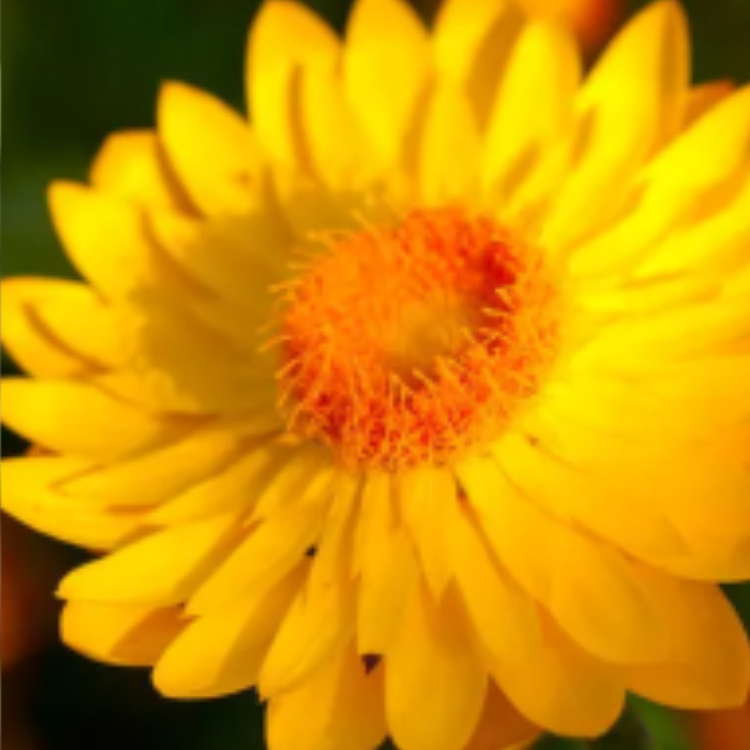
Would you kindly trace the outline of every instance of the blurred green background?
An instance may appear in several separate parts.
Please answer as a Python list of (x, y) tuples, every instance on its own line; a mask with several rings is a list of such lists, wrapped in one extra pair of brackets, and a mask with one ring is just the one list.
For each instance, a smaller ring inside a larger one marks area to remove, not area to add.
[[(4, 0), (3, 37), (4, 118), (2, 255), (3, 275), (71, 273), (53, 235), (45, 204), (45, 186), (54, 178), (83, 179), (91, 157), (106, 134), (116, 129), (151, 126), (157, 89), (165, 79), (180, 79), (210, 90), (242, 109), (242, 78), (246, 29), (258, 6), (254, 0)], [(16, 662), (4, 673), (2, 746), (8, 750), (248, 750), (262, 747), (261, 713), (252, 694), (212, 702), (181, 704), (160, 699), (151, 688), (145, 671), (120, 670), (91, 663), (56, 645), (51, 594), (54, 578), (79, 558), (77, 552), (35, 537), (4, 518), (3, 537), (12, 538), (13, 572), (30, 584), (41, 582), (43, 592), (22, 630), (40, 630), (42, 646), (31, 657)], [(687, 0), (693, 27), (697, 81), (728, 77), (744, 83), (750, 79), (750, 0)], [(659, 750), (691, 749), (683, 719), (647, 705), (639, 706), (658, 737)], [(342, 29), (350, 0), (310, 0), (310, 4)], [(744, 613), (750, 616), (750, 588), (737, 586), (731, 593)], [(24, 446), (11, 435), (2, 435), (5, 455), (20, 451)], [(551, 739), (544, 748), (575, 747)], [(642, 3), (625, 0), (626, 15)], [(3, 360), (6, 371), (13, 364)]]

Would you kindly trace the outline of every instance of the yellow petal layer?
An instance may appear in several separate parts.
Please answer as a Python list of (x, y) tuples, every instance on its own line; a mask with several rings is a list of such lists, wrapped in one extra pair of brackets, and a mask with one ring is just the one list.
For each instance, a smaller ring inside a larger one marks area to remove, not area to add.
[(402, 750), (461, 750), (471, 738), (481, 714), (487, 687), (486, 672), (472, 649), (460, 606), (454, 595), (448, 595), (436, 605), (425, 591), (418, 591), (410, 598), (397, 635), (388, 650), (385, 665), (385, 695), (387, 722), (394, 741)]
[(133, 536), (140, 524), (140, 514), (125, 512), (113, 512), (78, 506), (71, 498), (61, 493), (57, 485), (84, 471), (90, 470), (92, 464), (75, 458), (45, 457), (5, 459), (2, 466), (2, 506), (5, 511), (20, 521), (42, 533), (69, 543), (96, 550), (105, 550), (117, 547)]
[(169, 161), (194, 204), (206, 215), (241, 214), (247, 212), (255, 201), (261, 178), (261, 170), (256, 146), (248, 125), (241, 117), (213, 95), (182, 83), (171, 82), (164, 85), (160, 93), (157, 113), (159, 134)]
[(154, 207), (189, 212), (192, 206), (166, 160), (163, 148), (156, 133), (148, 130), (129, 130), (115, 133), (108, 136), (94, 159), (89, 174), (91, 184), (99, 190), (136, 203), (144, 207)]
[(429, 71), (429, 49), (427, 32), (414, 10), (403, 0), (359, 0), (354, 6), (347, 26), (344, 56), (344, 78), (348, 97), (364, 131), (385, 163), (394, 164), (398, 158)]
[(166, 606), (183, 602), (191, 595), (206, 576), (226, 555), (237, 539), (237, 516), (229, 515), (209, 520), (178, 526), (152, 534), (104, 558), (85, 565), (72, 572), (61, 582), (58, 593), (61, 598), (96, 602)]
[(64, 643), (90, 658), (110, 664), (128, 666), (152, 666), (171, 641), (178, 635), (187, 622), (181, 619), (179, 609), (156, 609), (139, 605), (112, 605), (93, 602), (78, 601), (66, 603), (61, 614), (61, 636)]
[(298, 688), (270, 699), (266, 724), (266, 736), (269, 750), (374, 750), (382, 741), (386, 733), (383, 705), (382, 667), (369, 671), (350, 647), (325, 663), (311, 678)]
[(251, 28), (248, 47), (246, 80), (250, 113), (262, 150), (275, 162), (285, 167), (307, 166), (309, 159), (304, 151), (298, 116), (300, 77), (303, 70), (331, 70), (336, 62), (339, 54), (339, 42), (334, 32), (302, 4), (285, 0), (270, 0), (263, 4)]
[(13, 378), (3, 380), (3, 420), (5, 424), (34, 443), (59, 453), (68, 454), (105, 462), (121, 459), (145, 449), (152, 448), (181, 434), (179, 423), (153, 416), (84, 383), (72, 381), (37, 381)]
[(274, 634), (284, 614), (303, 581), (308, 569), (307, 564), (302, 564), (271, 588), (252, 592), (224, 608), (197, 618), (169, 647), (158, 662), (153, 675), (154, 684), (162, 694), (172, 697), (206, 698), (229, 694), (248, 688), (256, 683), (261, 665)]
[(742, 706), (750, 690), (750, 646), (742, 624), (732, 607), (717, 587), (710, 585), (676, 580), (671, 586), (662, 586), (664, 616), (668, 621), (672, 632), (671, 648), (666, 660), (659, 663), (629, 666), (620, 671), (629, 689), (659, 703), (686, 709), (709, 710)]

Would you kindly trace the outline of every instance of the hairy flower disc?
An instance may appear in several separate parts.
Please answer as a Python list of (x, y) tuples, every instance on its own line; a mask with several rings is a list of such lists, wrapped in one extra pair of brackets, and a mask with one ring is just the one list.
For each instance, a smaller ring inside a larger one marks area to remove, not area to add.
[(334, 242), (330, 253), (313, 262), (307, 273), (293, 284), (283, 322), (284, 357), (280, 378), (288, 403), (291, 430), (329, 444), (348, 467), (402, 469), (426, 463), (444, 465), (467, 449), (483, 446), (502, 431), (520, 402), (536, 393), (542, 367), (549, 362), (554, 337), (553, 292), (536, 255), (490, 218), (469, 216), (458, 208), (410, 213), (396, 228), (358, 232)]
[(586, 76), (574, 38), (556, 23), (524, 15), (521, 3), (446, 0), (431, 32), (402, 0), (356, 0), (344, 39), (292, 0), (266, 0), (251, 29), (247, 73), (251, 122), (205, 92), (170, 82), (159, 95), (156, 129), (110, 135), (95, 158), (88, 185), (56, 183), (49, 192), (54, 224), (83, 281), (23, 278), (3, 282), (3, 346), (31, 376), (3, 382), (3, 421), (38, 449), (3, 462), (3, 509), (44, 533), (102, 554), (61, 581), (62, 637), (73, 649), (111, 664), (152, 667), (155, 686), (167, 696), (199, 699), (255, 687), (267, 704), (269, 750), (373, 750), (388, 736), (400, 750), (506, 750), (548, 731), (574, 737), (600, 736), (616, 721), (629, 691), (667, 705), (703, 710), (742, 704), (750, 686), (750, 649), (742, 624), (717, 584), (750, 579), (750, 306), (750, 90), (721, 82), (692, 87), (685, 16), (675, 0), (658, 0), (630, 20)]

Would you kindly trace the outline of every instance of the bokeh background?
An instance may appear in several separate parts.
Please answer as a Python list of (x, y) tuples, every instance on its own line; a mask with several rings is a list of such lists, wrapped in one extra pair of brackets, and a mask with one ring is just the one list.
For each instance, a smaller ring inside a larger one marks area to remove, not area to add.
[[(151, 126), (157, 89), (162, 81), (176, 78), (211, 90), (241, 110), (244, 49), (247, 27), (257, 9), (257, 0), (5, 0), (3, 24), (3, 158), (2, 274), (73, 274), (56, 242), (46, 208), (45, 187), (53, 178), (84, 179), (88, 162), (107, 133), (118, 129)], [(144, 670), (123, 670), (91, 663), (61, 647), (56, 638), (54, 584), (64, 571), (83, 558), (82, 553), (37, 536), (2, 517), (2, 747), (7, 750), (257, 750), (263, 747), (261, 710), (251, 693), (217, 701), (198, 703), (167, 702), (156, 695)], [(686, 0), (693, 28), (697, 80), (730, 79), (743, 83), (750, 81), (750, 0)], [(676, 714), (639, 702), (638, 707), (657, 738), (658, 750), (750, 750), (750, 711), (701, 716)], [(589, 48), (643, 4), (637, 0), (592, 0), (599, 13), (605, 5), (617, 13), (601, 15), (603, 26), (584, 28)], [(309, 4), (342, 29), (351, 0), (308, 0)], [(738, 586), (729, 591), (746, 622), (750, 624), (750, 586)], [(521, 0), (536, 6), (591, 6), (590, 0)], [(14, 455), (27, 448), (17, 437), (3, 431), (3, 454)], [(438, 4), (436, 0), (414, 0), (421, 13), (429, 18)], [(545, 750), (579, 747), (552, 738), (544, 743)], [(3, 356), (3, 371), (13, 371), (13, 363)]]

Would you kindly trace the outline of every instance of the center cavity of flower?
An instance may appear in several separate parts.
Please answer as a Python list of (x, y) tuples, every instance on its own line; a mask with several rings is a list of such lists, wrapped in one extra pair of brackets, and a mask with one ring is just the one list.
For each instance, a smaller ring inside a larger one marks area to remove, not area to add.
[(337, 238), (287, 290), (282, 321), (282, 365), (278, 375), (289, 426), (294, 433), (326, 442), (346, 466), (394, 471), (422, 464), (443, 465), (463, 452), (497, 438), (520, 403), (535, 393), (556, 339), (555, 293), (535, 252), (490, 218), (452, 208), (411, 213), (395, 228), (368, 230)]

